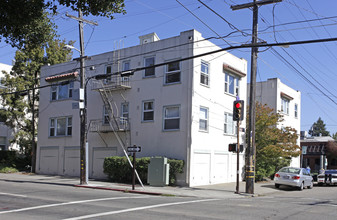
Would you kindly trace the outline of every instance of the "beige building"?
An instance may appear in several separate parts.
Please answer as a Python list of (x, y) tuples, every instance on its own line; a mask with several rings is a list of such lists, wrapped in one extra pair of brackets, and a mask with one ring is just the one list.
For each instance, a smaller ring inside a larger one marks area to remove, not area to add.
[[(228, 144), (236, 142), (235, 126), (232, 115), (233, 103), (237, 96), (246, 101), (246, 82), (247, 62), (225, 51), (192, 59), (180, 60), (221, 48), (201, 36), (195, 29), (181, 33), (177, 36), (162, 40), (154, 33), (140, 37), (140, 44), (132, 47), (117, 49), (111, 52), (96, 55), (85, 61), (87, 82), (87, 104), (89, 159), (89, 178), (106, 178), (102, 166), (105, 157), (117, 155), (123, 156), (127, 147), (135, 145), (143, 147), (136, 157), (151, 156), (162, 156), (185, 161), (184, 173), (178, 176), (178, 184), (192, 186), (231, 182), (236, 181), (236, 155), (228, 151)], [(80, 164), (79, 153), (80, 135), (78, 102), (73, 100), (78, 93), (79, 83), (78, 79), (79, 61), (72, 62), (43, 67), (41, 74), (41, 86), (50, 86), (40, 90), (40, 103), (36, 172), (44, 174), (79, 176)], [(97, 75), (114, 73), (143, 67), (150, 67), (145, 70), (135, 72), (133, 76), (125, 77), (114, 75), (105, 79), (94, 79)], [(243, 166), (243, 154), (240, 154), (240, 173)], [(244, 134), (240, 132), (241, 144), (244, 140)], [(154, 67), (150, 66), (158, 64), (165, 64)], [(241, 126), (245, 127), (243, 121)]]

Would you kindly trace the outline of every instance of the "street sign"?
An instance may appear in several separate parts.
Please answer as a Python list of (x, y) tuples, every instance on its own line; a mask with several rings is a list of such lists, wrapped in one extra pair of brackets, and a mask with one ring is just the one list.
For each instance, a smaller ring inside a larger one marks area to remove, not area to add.
[(127, 148), (128, 152), (141, 152), (141, 147), (139, 146), (134, 145), (134, 146), (129, 147)]

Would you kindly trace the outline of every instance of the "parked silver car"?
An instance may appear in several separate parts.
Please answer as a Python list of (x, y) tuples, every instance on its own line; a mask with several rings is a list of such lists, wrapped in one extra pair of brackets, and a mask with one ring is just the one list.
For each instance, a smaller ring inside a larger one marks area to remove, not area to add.
[(285, 167), (281, 169), (275, 174), (274, 179), (275, 187), (279, 189), (280, 185), (284, 185), (296, 187), (300, 190), (302, 190), (306, 187), (310, 189), (313, 188), (313, 179), (309, 172), (304, 168), (289, 167)]

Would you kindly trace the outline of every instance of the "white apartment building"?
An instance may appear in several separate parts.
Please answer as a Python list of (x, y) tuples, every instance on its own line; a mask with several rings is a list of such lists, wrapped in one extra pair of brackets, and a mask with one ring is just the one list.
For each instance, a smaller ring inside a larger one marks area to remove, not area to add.
[[(107, 178), (103, 171), (103, 162), (105, 157), (114, 156), (125, 156), (124, 149), (134, 145), (141, 146), (141, 152), (137, 153), (137, 158), (147, 156), (162, 156), (185, 161), (184, 174), (177, 175), (177, 184), (189, 186), (204, 185), (236, 181), (236, 154), (228, 151), (228, 145), (236, 142), (236, 123), (232, 123), (233, 102), (238, 95), (241, 100), (246, 100), (246, 81), (247, 62), (225, 51), (197, 58), (180, 61), (182, 59), (216, 50), (221, 48), (204, 39), (197, 30), (188, 30), (177, 36), (162, 40), (154, 33), (140, 37), (140, 44), (135, 46), (93, 56), (85, 61), (87, 79), (100, 74), (106, 74), (165, 63), (164, 65), (135, 72), (133, 76), (125, 77), (114, 75), (105, 79), (89, 79), (87, 85), (87, 109), (89, 154), (88, 169), (90, 178)], [(74, 97), (79, 86), (79, 61), (41, 67), (41, 86), (51, 85), (40, 91), (38, 138), (36, 172), (44, 174), (79, 176), (80, 170), (80, 132), (79, 109), (74, 108)], [(244, 154), (240, 153), (240, 174), (244, 165)], [(245, 142), (244, 133), (240, 132), (240, 143)], [(245, 127), (244, 120), (240, 127)]]
[[(257, 82), (256, 87), (256, 101), (263, 104), (267, 104), (267, 106), (273, 109), (275, 113), (277, 112), (283, 115), (283, 120), (278, 126), (279, 128), (286, 127), (291, 127), (296, 129), (298, 136), (297, 145), (300, 146), (300, 135), (301, 103), (301, 95), (300, 91), (294, 89), (282, 83), (280, 79), (276, 78), (271, 78), (266, 81), (262, 82)], [(292, 159), (291, 166), (300, 167), (300, 157)], [(249, 101), (249, 89), (250, 85), (248, 82), (248, 88), (247, 97)]]
[[(12, 147), (16, 148), (15, 147), (10, 145), (10, 140), (13, 136), (13, 130), (4, 124), (4, 122), (0, 117), (0, 151), (3, 150), (7, 150), (12, 149)], [(2, 83), (2, 81), (4, 77), (3, 71), (7, 72), (8, 73), (11, 71), (12, 67), (12, 66), (6, 64), (0, 63), (0, 89), (4, 87)], [(0, 109), (4, 108), (3, 107), (0, 101)], [(1, 100), (1, 96), (0, 98)]]

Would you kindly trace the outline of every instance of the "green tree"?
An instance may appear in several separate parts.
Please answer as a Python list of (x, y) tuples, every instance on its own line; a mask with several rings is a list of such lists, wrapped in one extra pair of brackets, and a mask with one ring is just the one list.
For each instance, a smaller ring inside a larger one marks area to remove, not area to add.
[[(45, 43), (39, 47), (33, 47), (28, 46), (22, 49), (16, 51), (15, 60), (11, 73), (5, 73), (5, 79), (2, 81), (5, 87), (2, 91), (1, 104), (5, 107), (0, 112), (0, 117), (5, 120), (5, 124), (13, 129), (15, 134), (12, 143), (18, 144), (21, 148), (22, 153), (29, 154), (31, 151), (31, 141), (33, 136), (32, 129), (33, 123), (36, 128), (36, 121), (32, 122), (33, 107), (36, 120), (38, 116), (38, 106), (39, 94), (38, 90), (33, 90), (34, 87), (38, 87), (39, 83), (40, 69), (43, 65), (50, 64), (55, 64), (70, 61), (72, 52), (68, 50), (63, 49), (67, 42), (55, 39)], [(70, 45), (74, 42), (68, 42)]]
[(309, 131), (309, 134), (312, 136), (330, 136), (330, 132), (326, 130), (325, 124), (323, 120), (319, 117), (319, 119), (314, 123)]
[(49, 11), (56, 15), (58, 7), (68, 7), (75, 11), (81, 10), (84, 15), (89, 15), (106, 17), (113, 19), (115, 13), (125, 13), (124, 8), (124, 0), (76, 0), (78, 1), (70, 0), (0, 0), (0, 41), (4, 40), (7, 43), (14, 47), (21, 48), (28, 43), (31, 45), (35, 44), (40, 45), (50, 40), (55, 28), (46, 25), (45, 19), (49, 19), (45, 15), (45, 11)]
[(332, 137), (334, 140), (337, 140), (337, 132), (333, 134)]
[(279, 123), (283, 121), (283, 115), (276, 113), (270, 108), (266, 105), (263, 105), (257, 102), (256, 107), (255, 139), (256, 151), (256, 160), (255, 164), (256, 170), (256, 180), (261, 180), (265, 177), (269, 177), (282, 167), (290, 164), (291, 157), (296, 157), (300, 155), (299, 147), (296, 143), (298, 136), (296, 131), (294, 128), (288, 127), (278, 128)]

